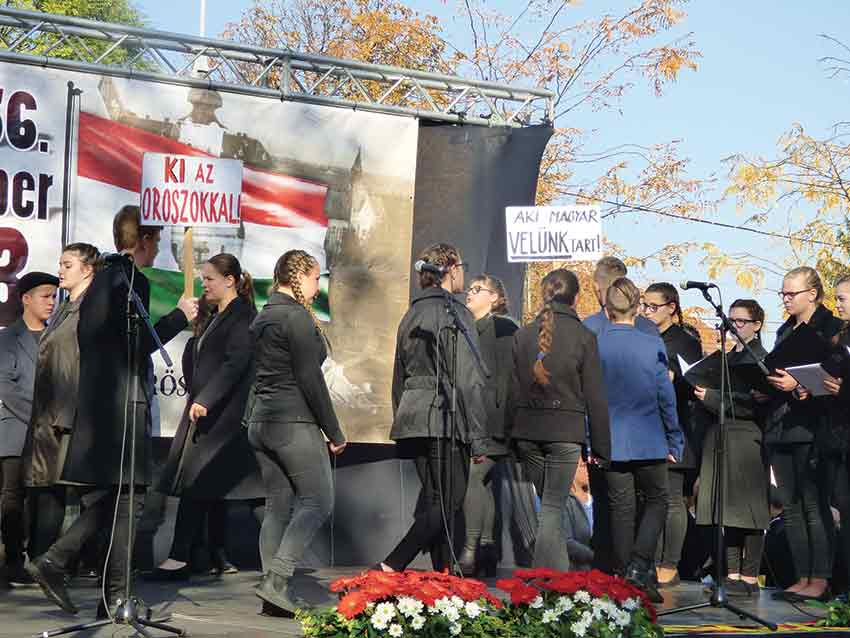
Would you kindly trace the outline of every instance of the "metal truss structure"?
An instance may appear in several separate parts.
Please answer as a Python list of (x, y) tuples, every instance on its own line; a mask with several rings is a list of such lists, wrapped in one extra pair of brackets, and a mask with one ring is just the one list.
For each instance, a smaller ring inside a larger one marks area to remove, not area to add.
[[(299, 53), (291, 50), (259, 47), (227, 41), (126, 26), (52, 14), (0, 7), (0, 61), (50, 68), (128, 78), (292, 101), (466, 124), (516, 127), (553, 121), (553, 94), (549, 91), (467, 79), (449, 75)], [(206, 72), (196, 72), (200, 65)]]

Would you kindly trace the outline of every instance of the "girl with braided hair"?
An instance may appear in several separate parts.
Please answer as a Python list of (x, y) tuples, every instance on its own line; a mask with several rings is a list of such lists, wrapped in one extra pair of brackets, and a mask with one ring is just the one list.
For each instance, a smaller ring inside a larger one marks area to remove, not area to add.
[(696, 477), (700, 455), (701, 433), (697, 431), (692, 417), (695, 399), (693, 388), (683, 377), (679, 361), (679, 357), (690, 363), (694, 363), (702, 358), (701, 342), (684, 322), (678, 290), (671, 283), (657, 282), (646, 288), (641, 306), (645, 316), (657, 326), (666, 350), (669, 370), (676, 395), (678, 421), (685, 437), (685, 445), (681, 462), (668, 465), (668, 491), (669, 501), (665, 526), (657, 546), (655, 558), (658, 582), (661, 587), (672, 587), (680, 582), (677, 566), (680, 560), (688, 522), (684, 497), (691, 494)]
[(610, 435), (606, 400), (596, 336), (579, 320), (575, 309), (579, 291), (579, 282), (575, 273), (565, 269), (557, 269), (547, 274), (542, 283), (543, 306), (535, 320), (517, 331), (514, 342), (510, 405), (506, 417), (505, 436), (513, 441), (526, 474), (533, 483), (542, 500), (538, 519), (533, 566), (569, 571), (570, 558), (564, 548), (562, 525), (562, 506), (568, 496), (589, 430), (589, 452), (596, 462), (603, 463), (610, 457)]
[[(249, 440), (255, 451), (267, 493), (266, 510), (260, 533), (260, 551), (264, 578), (255, 591), (266, 613), (292, 615), (298, 606), (290, 592), (290, 583), (295, 568), (314, 536), (333, 510), (334, 498), (328, 449), (336, 456), (346, 448), (346, 439), (340, 427), (321, 368), (327, 354), (327, 346), (310, 306), (319, 289), (319, 262), (303, 250), (290, 250), (282, 255), (275, 266), (272, 292), (267, 303), (250, 327), (254, 346), (255, 380), (245, 417)], [(290, 518), (290, 505), (294, 497), (294, 509)]]

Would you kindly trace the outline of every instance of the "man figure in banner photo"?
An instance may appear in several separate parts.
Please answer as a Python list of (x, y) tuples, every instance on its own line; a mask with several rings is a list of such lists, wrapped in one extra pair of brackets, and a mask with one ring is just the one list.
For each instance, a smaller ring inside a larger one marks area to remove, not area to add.
[[(67, 452), (60, 474), (60, 483), (83, 486), (83, 513), (49, 549), (29, 566), (30, 572), (52, 602), (73, 614), (77, 611), (65, 588), (64, 576), (85, 542), (101, 529), (111, 529), (116, 499), (120, 502), (112, 547), (104, 573), (109, 610), (123, 597), (127, 549), (129, 516), (138, 514), (141, 504), (140, 492), (131, 507), (127, 493), (130, 435), (136, 438), (136, 484), (142, 490), (150, 481), (149, 453), (151, 384), (148, 375), (152, 365), (150, 354), (157, 348), (145, 326), (140, 326), (137, 365), (130, 369), (127, 353), (127, 281), (133, 281), (133, 288), (147, 310), (150, 297), (150, 283), (138, 268), (151, 266), (158, 251), (160, 228), (141, 226), (138, 206), (124, 206), (112, 222), (115, 245), (122, 257), (108, 262), (95, 276), (81, 304), (78, 334), (80, 358), (78, 404)], [(197, 300), (181, 298), (177, 309), (160, 319), (155, 328), (161, 340), (166, 343), (184, 329), (197, 314)], [(125, 421), (130, 429), (134, 414), (126, 409), (127, 389), (134, 375), (138, 376), (138, 395), (129, 398), (136, 411), (136, 430), (129, 433), (122, 464), (122, 441)], [(97, 617), (106, 617), (107, 609), (100, 603)]]
[(54, 308), (59, 281), (56, 276), (41, 272), (30, 272), (19, 279), (18, 288), (24, 313), (17, 321), (0, 333), (0, 406), (0, 487), (2, 506), (0, 513), (0, 531), (5, 549), (7, 578), (10, 585), (33, 583), (32, 579), (24, 569), (24, 486), (21, 457), (32, 407), (38, 340)]

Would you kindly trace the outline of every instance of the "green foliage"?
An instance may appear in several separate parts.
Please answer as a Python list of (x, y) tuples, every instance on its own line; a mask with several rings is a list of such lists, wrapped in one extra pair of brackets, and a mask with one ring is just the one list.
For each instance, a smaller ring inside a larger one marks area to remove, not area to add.
[(824, 627), (850, 627), (850, 604), (846, 600), (836, 599), (826, 604), (820, 603), (813, 603), (814, 605), (822, 608), (825, 612), (825, 616), (817, 622), (817, 626)]
[[(14, 8), (30, 10), (140, 27), (145, 26), (143, 16), (130, 0), (8, 0), (7, 5)], [(95, 60), (111, 46), (111, 41), (86, 38), (69, 37), (56, 47), (62, 36), (58, 34), (45, 33), (33, 38), (34, 47), (22, 48), (20, 52), (36, 55), (43, 54), (49, 50), (49, 56), (57, 58), (79, 60), (91, 62)], [(130, 46), (119, 46), (100, 62), (115, 65), (121, 65), (134, 57), (138, 52), (137, 48)], [(14, 39), (20, 30), (12, 30), (4, 27), (0, 32), (5, 41), (9, 42), (9, 34)]]

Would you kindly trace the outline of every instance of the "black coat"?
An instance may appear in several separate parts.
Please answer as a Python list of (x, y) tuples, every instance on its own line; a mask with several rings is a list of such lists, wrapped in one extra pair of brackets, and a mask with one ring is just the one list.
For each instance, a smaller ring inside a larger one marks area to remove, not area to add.
[(661, 334), (666, 349), (669, 367), (673, 374), (673, 382), (676, 399), (677, 414), (679, 425), (684, 435), (685, 443), (682, 459), (676, 465), (671, 465), (671, 469), (683, 470), (688, 469), (695, 469), (698, 465), (700, 457), (700, 447), (703, 433), (698, 427), (698, 422), (692, 418), (693, 404), (695, 399), (693, 387), (686, 381), (682, 375), (678, 357), (680, 356), (687, 362), (692, 364), (702, 358), (702, 348), (699, 340), (679, 325), (673, 324)]
[[(433, 287), (420, 291), (399, 324), (396, 347), (392, 391), (394, 418), (390, 436), (395, 441), (417, 438), (450, 438), (448, 415), (451, 381), (446, 372), (451, 370), (449, 351), (451, 342), (450, 331), (444, 329), (452, 323), (445, 306), (447, 297), (443, 288)], [(454, 381), (457, 394), (456, 432), (458, 440), (471, 445), (473, 455), (486, 454), (488, 445), (487, 416), (484, 396), (485, 379), (475, 362), (471, 351), (463, 335), (457, 334), (457, 377)], [(478, 335), (472, 315), (464, 305), (449, 294), (449, 299), (467, 330), (476, 348), (478, 348)], [(442, 377), (440, 388), (437, 392), (437, 334), (443, 335), (439, 342)]]
[(512, 373), (512, 360), (513, 338), (519, 327), (511, 318), (490, 314), (476, 322), (482, 355), (490, 374), (485, 387), (485, 400), (487, 412), (487, 429), (491, 438), (488, 454), (496, 456), (508, 454), (508, 449), (505, 443), (505, 416)]
[(21, 456), (32, 411), (32, 407), (38, 349), (38, 342), (21, 318), (4, 330), (0, 331), (0, 457), (16, 457)]
[(316, 424), (332, 443), (341, 444), (346, 440), (338, 421), (321, 367), (327, 356), (326, 344), (307, 309), (290, 296), (279, 292), (274, 292), (251, 326), (251, 338), (253, 343), (255, 372), (254, 396), (246, 413), (246, 421), (285, 423), (303, 422)]
[[(111, 487), (125, 481), (130, 458), (131, 441), (128, 436), (124, 460), (124, 478), (119, 480), (123, 430), (126, 415), (129, 429), (132, 422), (132, 412), (126, 409), (126, 393), (132, 372), (139, 375), (139, 392), (136, 398), (136, 484), (145, 485), (150, 483), (150, 404), (152, 389), (148, 381), (152, 362), (150, 356), (157, 346), (143, 325), (139, 331), (139, 356), (134, 370), (130, 371), (127, 353), (127, 329), (126, 304), (128, 287), (121, 275), (122, 269), (129, 279), (134, 273), (133, 286), (145, 309), (149, 309), (150, 287), (148, 280), (127, 258), (111, 265), (96, 274), (81, 303), (78, 330), (80, 359), (77, 413), (60, 481)], [(176, 309), (156, 322), (155, 330), (164, 344), (188, 326), (184, 313)]]
[[(250, 327), (257, 312), (249, 302), (239, 297), (231, 302), (220, 316), (214, 314), (201, 339), (193, 338), (187, 343), (183, 356), (183, 366), (188, 388), (186, 407), (172, 444), (157, 490), (165, 493), (201, 499), (231, 498), (235, 499), (258, 498), (264, 496), (258, 464), (241, 423), (252, 380), (252, 353)], [(208, 414), (191, 425), (188, 410), (194, 402), (207, 407)]]
[[(762, 432), (765, 416), (765, 407), (755, 401), (748, 392), (732, 392), (730, 405), (728, 395), (726, 400), (725, 484), (723, 521), (725, 526), (749, 529), (766, 529), (769, 522), (768, 497), (769, 479), (762, 442)], [(712, 524), (715, 466), (714, 459), (717, 418), (720, 412), (720, 394), (715, 390), (708, 389), (702, 405), (704, 419), (697, 411), (693, 417), (706, 423), (700, 477), (700, 487), (697, 511), (697, 523), (703, 525)], [(728, 356), (730, 374), (734, 374), (734, 367), (741, 365), (750, 365), (754, 362), (747, 351), (738, 352), (733, 351)], [(750, 345), (757, 358), (762, 361), (767, 353), (758, 340), (752, 340)]]
[[(828, 425), (829, 413), (834, 402), (834, 397), (810, 397), (804, 401), (796, 400), (791, 394), (776, 390), (771, 405), (772, 413), (767, 421), (765, 435), (765, 443), (769, 445), (803, 444), (812, 443), (820, 427)], [(808, 323), (820, 338), (830, 343), (833, 338), (842, 328), (843, 323), (821, 304), (816, 310)], [(794, 318), (790, 318), (777, 331), (776, 346), (792, 333), (795, 323)]]
[(607, 398), (596, 336), (580, 322), (575, 310), (557, 302), (554, 306), (554, 327), (551, 351), (544, 357), (544, 364), (551, 376), (550, 385), (543, 387), (535, 382), (532, 372), (539, 351), (538, 346), (539, 318), (517, 331), (514, 341), (512, 382), (510, 399), (511, 403), (506, 430), (510, 438), (538, 441), (556, 441), (583, 444), (587, 443), (586, 420), (589, 426), (590, 440), (594, 455), (601, 460), (611, 459), (611, 442)]

